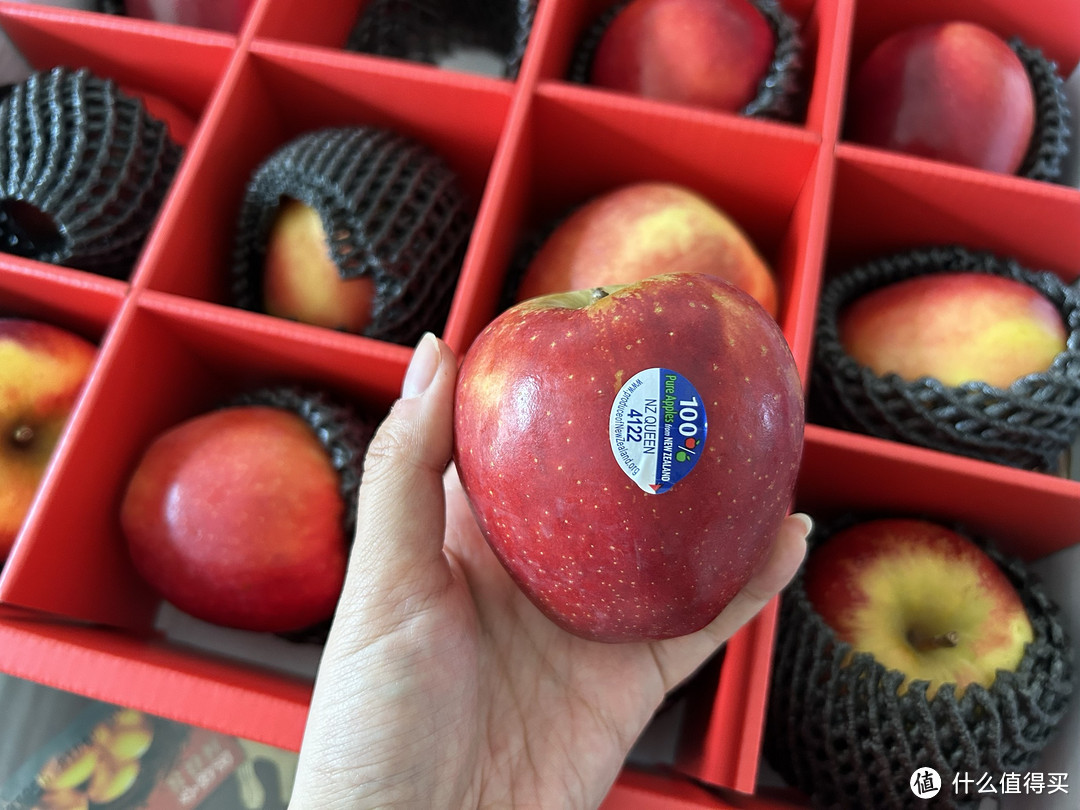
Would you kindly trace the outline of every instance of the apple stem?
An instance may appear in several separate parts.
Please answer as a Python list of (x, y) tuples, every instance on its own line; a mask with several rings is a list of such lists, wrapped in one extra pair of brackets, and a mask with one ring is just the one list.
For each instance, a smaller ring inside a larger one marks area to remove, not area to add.
[(918, 651), (925, 652), (937, 649), (957, 647), (959, 643), (959, 633), (955, 630), (933, 635), (927, 635), (913, 630), (908, 633), (909, 643)]
[(591, 298), (592, 302), (596, 302), (609, 295), (609, 294), (604, 288), (600, 287), (595, 287), (591, 289)]
[(15, 446), (21, 448), (27, 447), (33, 442), (35, 435), (33, 428), (28, 425), (20, 425), (15, 428), (11, 435), (12, 440)]

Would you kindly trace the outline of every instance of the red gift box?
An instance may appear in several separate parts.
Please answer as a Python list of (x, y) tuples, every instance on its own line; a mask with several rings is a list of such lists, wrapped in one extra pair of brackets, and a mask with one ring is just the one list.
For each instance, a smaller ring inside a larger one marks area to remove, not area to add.
[[(295, 750), (301, 738), (312, 682), (166, 633), (154, 625), (160, 602), (135, 573), (126, 555), (116, 515), (124, 484), (143, 448), (157, 433), (248, 384), (286, 379), (323, 385), (376, 412), (392, 403), (411, 353), (404, 347), (239, 310), (228, 301), (228, 273), (235, 221), (248, 177), (262, 160), (293, 137), (316, 127), (367, 124), (388, 126), (429, 144), (457, 171), (473, 204), (474, 228), (443, 337), (460, 353), (497, 311), (508, 268), (524, 237), (595, 194), (638, 179), (687, 184), (726, 210), (741, 224), (776, 271), (781, 288), (779, 321), (806, 381), (811, 355), (816, 301), (824, 278), (870, 256), (930, 243), (954, 242), (1007, 254), (1073, 281), (1080, 272), (1080, 190), (867, 148), (842, 140), (845, 87), (852, 68), (885, 35), (916, 23), (965, 17), (1040, 48), (1067, 76), (1080, 60), (1080, 6), (1068, 0), (784, 0), (783, 7), (802, 27), (805, 113), (795, 122), (768, 121), (637, 98), (564, 80), (577, 39), (612, 0), (540, 0), (521, 69), (515, 79), (492, 78), (343, 49), (363, 0), (328, 4), (317, 13), (295, 0), (255, 0), (236, 33), (0, 0), (0, 27), (33, 68), (81, 67), (174, 102), (197, 126), (138, 263), (124, 282), (0, 254), (0, 310), (73, 328), (99, 344), (98, 360), (0, 580), (0, 671), (236, 736)], [(1033, 560), (1076, 542), (1065, 526), (1080, 525), (1080, 484), (1063, 477), (1014, 469), (809, 424), (795, 506), (812, 514), (875, 509), (921, 512), (958, 520), (1001, 540), (1004, 550)], [(759, 764), (776, 614), (775, 602), (728, 643), (721, 663), (693, 693), (695, 723), (685, 725), (675, 766), (657, 774), (626, 768), (608, 799), (611, 808), (803, 807), (795, 793), (759, 786)]]

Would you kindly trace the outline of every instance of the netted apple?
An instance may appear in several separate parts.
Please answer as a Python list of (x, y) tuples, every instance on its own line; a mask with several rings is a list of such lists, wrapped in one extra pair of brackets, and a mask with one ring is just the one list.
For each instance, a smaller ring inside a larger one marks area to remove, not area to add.
[(768, 72), (776, 46), (776, 36), (767, 19), (750, 0), (633, 0), (614, 17), (602, 36), (593, 59), (590, 81), (597, 86), (629, 92), (648, 98), (696, 105), (732, 112), (740, 111), (757, 96), (759, 85)]
[(998, 34), (985, 27), (965, 21), (951, 21), (908, 28), (884, 39), (854, 71), (848, 101), (847, 134), (854, 141), (910, 154), (1003, 173), (1015, 173), (1021, 166), (1034, 134), (1036, 105), (1033, 84), (1020, 58)]
[(973, 682), (989, 689), (1000, 669), (1015, 671), (1034, 636), (1030, 620), (1018, 592), (996, 563), (970, 539), (940, 524), (920, 519), (893, 518), (865, 521), (832, 536), (809, 556), (805, 573), (806, 593), (815, 608), (840, 639), (852, 645), (854, 651), (868, 652), (885, 667), (905, 674), (899, 690), (903, 693), (913, 680), (928, 681), (927, 698), (932, 698), (944, 683), (953, 684), (958, 696)]
[(881, 287), (855, 300), (839, 314), (840, 341), (853, 358), (880, 375), (892, 372), (909, 381), (928, 375), (951, 387), (976, 380), (1004, 388), (1022, 376), (1046, 371), (1057, 355), (1066, 349), (1067, 329), (1056, 305), (1032, 286), (1016, 280), (988, 273), (948, 272), (915, 277)]

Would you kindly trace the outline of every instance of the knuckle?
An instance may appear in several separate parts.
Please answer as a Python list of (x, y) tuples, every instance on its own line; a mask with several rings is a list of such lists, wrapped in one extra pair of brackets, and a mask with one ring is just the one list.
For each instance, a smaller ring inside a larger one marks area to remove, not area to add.
[(404, 462), (410, 461), (415, 453), (415, 432), (398, 411), (399, 406), (395, 405), (388, 416), (376, 431), (369, 444), (365, 455), (364, 470), (364, 478), (379, 477), (388, 473)]

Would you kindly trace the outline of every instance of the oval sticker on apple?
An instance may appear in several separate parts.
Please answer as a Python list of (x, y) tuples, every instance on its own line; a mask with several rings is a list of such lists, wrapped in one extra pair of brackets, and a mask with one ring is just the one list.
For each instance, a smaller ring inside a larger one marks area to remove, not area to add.
[(649, 368), (637, 373), (622, 385), (614, 400), (609, 416), (609, 438), (615, 459), (624, 472), (647, 494), (665, 493), (690, 472), (701, 456), (707, 433), (707, 419), (702, 398), (689, 380), (677, 372), (663, 368)]

